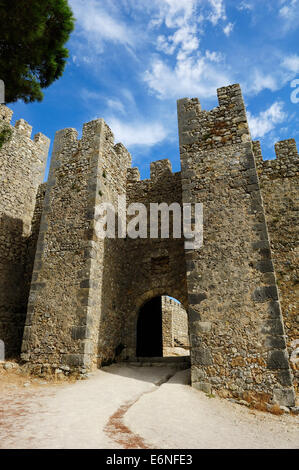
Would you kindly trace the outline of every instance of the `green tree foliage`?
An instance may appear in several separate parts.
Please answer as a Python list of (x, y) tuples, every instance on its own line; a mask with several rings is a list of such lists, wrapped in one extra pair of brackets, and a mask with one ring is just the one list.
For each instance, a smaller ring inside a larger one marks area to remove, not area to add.
[(7, 103), (16, 102), (19, 98), (25, 102), (41, 101), (43, 97), (42, 89), (47, 87), (62, 76), (68, 55), (68, 50), (64, 47), (74, 27), (74, 20), (72, 12), (66, 0), (0, 0), (0, 77), (5, 83), (5, 98)]

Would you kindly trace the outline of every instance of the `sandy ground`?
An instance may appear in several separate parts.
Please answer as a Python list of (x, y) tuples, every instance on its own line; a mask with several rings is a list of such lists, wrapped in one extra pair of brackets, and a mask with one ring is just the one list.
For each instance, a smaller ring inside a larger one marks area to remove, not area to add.
[(0, 449), (25, 448), (104, 448), (108, 449), (135, 448), (244, 448), (299, 448), (299, 416), (278, 416), (251, 410), (223, 399), (210, 398), (188, 386), (190, 371), (175, 372), (171, 367), (138, 367), (122, 365), (113, 365), (96, 372), (87, 380), (71, 384), (49, 385), (37, 380), (24, 388), (24, 378), (18, 383), (10, 383), (0, 386)]

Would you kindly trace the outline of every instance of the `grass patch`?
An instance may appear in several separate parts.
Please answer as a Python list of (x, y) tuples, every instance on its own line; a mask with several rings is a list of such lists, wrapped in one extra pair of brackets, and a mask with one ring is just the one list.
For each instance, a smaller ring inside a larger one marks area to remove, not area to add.
[(7, 125), (5, 125), (0, 132), (0, 149), (1, 149), (3, 145), (9, 141), (12, 135), (12, 131), (10, 127)]

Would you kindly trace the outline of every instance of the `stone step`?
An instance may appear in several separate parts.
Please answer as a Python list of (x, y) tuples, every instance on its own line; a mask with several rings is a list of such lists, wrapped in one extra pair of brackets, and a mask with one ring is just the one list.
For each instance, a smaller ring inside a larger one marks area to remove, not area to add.
[(179, 356), (177, 357), (139, 357), (134, 360), (125, 361), (126, 364), (133, 366), (153, 367), (153, 366), (157, 367), (161, 367), (165, 366), (170, 367), (174, 367), (178, 369), (186, 369), (190, 367), (190, 356)]

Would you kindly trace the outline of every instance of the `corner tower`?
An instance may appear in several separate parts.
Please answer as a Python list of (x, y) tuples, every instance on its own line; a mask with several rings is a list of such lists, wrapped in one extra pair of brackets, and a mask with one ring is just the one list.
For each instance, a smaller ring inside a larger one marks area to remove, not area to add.
[(36, 199), (39, 187), (43, 181), (50, 142), (48, 138), (39, 132), (31, 141), (32, 127), (22, 119), (16, 122), (14, 127), (10, 124), (13, 112), (4, 105), (0, 105), (0, 338), (5, 344), (5, 354), (7, 358), (19, 356), (23, 332), (28, 296), (28, 284), (30, 284), (30, 273), (27, 249), (27, 242), (32, 230), (32, 224), (36, 203)]
[(219, 106), (209, 111), (202, 110), (198, 99), (183, 99), (178, 101), (178, 110), (183, 202), (203, 202), (204, 218), (204, 243), (200, 250), (186, 251), (192, 373), (192, 385), (209, 393), (213, 389), (223, 397), (232, 396), (250, 400), (258, 398), (267, 401), (273, 399), (283, 405), (294, 405), (294, 391), (286, 346), (285, 335), (264, 210), (244, 103), (239, 84), (218, 89)]

